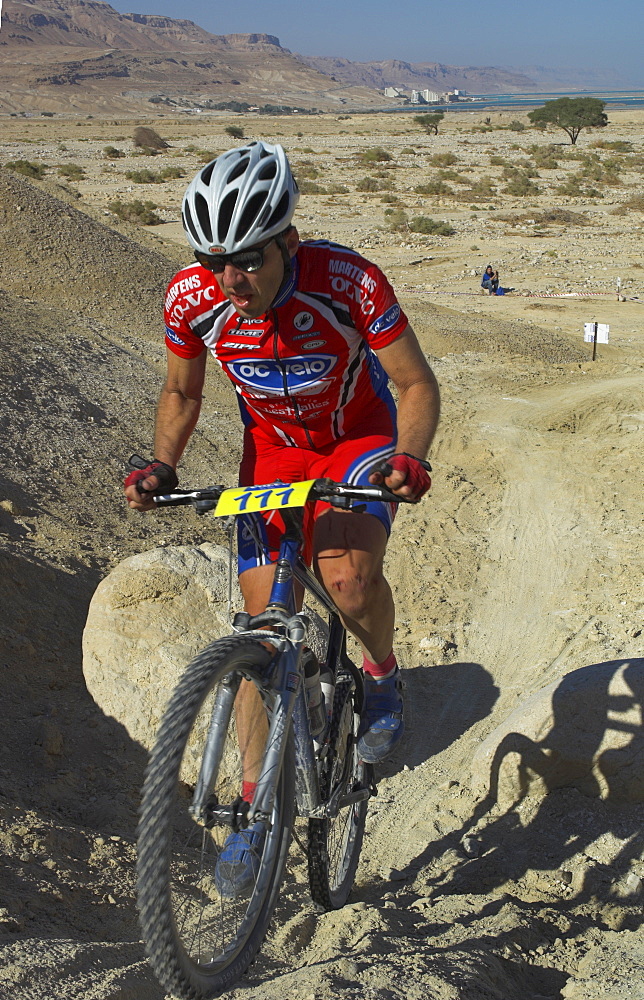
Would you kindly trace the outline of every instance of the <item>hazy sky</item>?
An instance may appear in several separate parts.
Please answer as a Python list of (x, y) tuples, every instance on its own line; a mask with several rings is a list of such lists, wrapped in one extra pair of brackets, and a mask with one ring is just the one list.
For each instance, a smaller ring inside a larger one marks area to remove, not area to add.
[(593, 0), (543, 0), (533, 3), (497, 3), (478, 0), (440, 0), (372, 0), (368, 3), (363, 0), (277, 0), (241, 0), (221, 6), (208, 0), (109, 0), (119, 12), (154, 13), (192, 20), (215, 34), (263, 32), (278, 36), (283, 47), (302, 54), (340, 56), (359, 61), (396, 58), (412, 62), (433, 61), (456, 65), (529, 66), (610, 69), (644, 88), (644, 0), (622, 0), (617, 5)]

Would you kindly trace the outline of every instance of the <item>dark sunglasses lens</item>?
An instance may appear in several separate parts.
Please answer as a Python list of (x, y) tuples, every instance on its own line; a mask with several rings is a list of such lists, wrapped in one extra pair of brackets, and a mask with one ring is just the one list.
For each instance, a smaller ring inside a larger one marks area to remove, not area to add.
[(194, 254), (198, 261), (205, 267), (214, 273), (222, 273), (228, 263), (239, 269), (248, 272), (253, 272), (258, 270), (263, 266), (264, 260), (264, 254), (263, 249), (242, 252), (228, 256), (217, 257), (199, 253)]
[(234, 267), (247, 272), (252, 272), (260, 269), (263, 265), (263, 250), (255, 250), (240, 253), (231, 256), (230, 262)]

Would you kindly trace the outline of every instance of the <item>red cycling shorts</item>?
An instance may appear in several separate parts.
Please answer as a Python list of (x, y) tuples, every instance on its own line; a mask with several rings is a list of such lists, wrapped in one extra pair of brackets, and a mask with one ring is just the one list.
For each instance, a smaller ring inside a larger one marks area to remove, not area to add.
[[(269, 442), (249, 429), (245, 429), (243, 457), (240, 467), (239, 486), (270, 484), (278, 480), (285, 483), (327, 477), (339, 482), (367, 485), (369, 473), (373, 467), (395, 452), (396, 432), (389, 411), (384, 410), (375, 414), (368, 424), (357, 428), (338, 441), (316, 451)], [(264, 513), (238, 516), (238, 572), (276, 561), (285, 524), (278, 510)], [(310, 565), (312, 557), (312, 539), (315, 520), (330, 505), (322, 502), (306, 505), (304, 512), (304, 542), (303, 559)], [(364, 511), (379, 519), (389, 535), (397, 504), (382, 502), (367, 502)]]

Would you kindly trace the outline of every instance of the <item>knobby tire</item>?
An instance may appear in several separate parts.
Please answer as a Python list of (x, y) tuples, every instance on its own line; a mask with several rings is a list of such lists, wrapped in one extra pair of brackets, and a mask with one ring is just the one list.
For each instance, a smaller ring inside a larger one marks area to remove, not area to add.
[[(308, 828), (308, 865), (311, 896), (317, 908), (324, 911), (341, 908), (346, 903), (353, 886), (362, 846), (368, 803), (366, 799), (340, 810), (337, 816), (310, 820)], [(357, 786), (371, 785), (372, 769), (357, 758), (356, 739), (360, 707), (357, 701), (359, 697), (354, 679), (342, 673), (336, 684), (331, 734), (332, 753), (325, 761), (321, 777), (323, 794), (326, 799), (340, 783), (347, 793)]]
[[(200, 755), (198, 746), (209, 710), (206, 704), (223, 680), (241, 674), (255, 683), (264, 698), (268, 697), (259, 684), (260, 675), (271, 659), (271, 652), (257, 640), (233, 636), (213, 642), (190, 663), (172, 697), (161, 724), (147, 770), (141, 805), (138, 842), (138, 901), (140, 920), (150, 962), (161, 984), (174, 996), (187, 1000), (215, 997), (231, 987), (250, 966), (264, 940), (277, 898), (287, 856), (293, 820), (294, 798), (294, 767), (292, 739), (286, 732), (287, 745), (271, 821), (250, 898), (232, 898), (218, 892), (215, 876), (216, 860), (231, 829), (214, 826), (211, 831), (196, 823), (188, 811)], [(212, 786), (220, 802), (232, 802), (241, 790), (240, 755), (232, 709), (226, 727), (225, 754)], [(199, 736), (190, 738), (194, 727)]]

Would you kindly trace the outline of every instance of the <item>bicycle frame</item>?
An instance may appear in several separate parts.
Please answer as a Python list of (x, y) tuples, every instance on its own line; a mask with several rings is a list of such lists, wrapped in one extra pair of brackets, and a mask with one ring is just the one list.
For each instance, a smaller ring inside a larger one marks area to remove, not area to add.
[[(260, 820), (269, 824), (286, 746), (284, 736), (292, 718), (296, 768), (296, 797), (299, 814), (304, 817), (322, 818), (327, 812), (327, 804), (321, 798), (315, 749), (310, 730), (301, 660), (309, 623), (306, 615), (297, 612), (294, 585), (296, 580), (319, 601), (330, 617), (326, 664), (335, 676), (339, 662), (346, 662), (346, 633), (333, 602), (301, 557), (302, 534), (298, 516), (289, 511), (284, 511), (286, 530), (281, 541), (270, 598), (265, 611), (253, 617), (244, 612), (236, 614), (233, 624), (236, 633), (272, 644), (277, 652), (262, 679), (275, 698), (262, 766), (252, 804), (245, 816), (233, 815), (229, 806), (225, 816), (208, 804), (211, 777), (219, 766), (226, 733), (223, 721), (230, 716), (231, 701), (236, 697), (239, 685), (220, 688), (213, 708), (204, 754), (191, 809), (192, 814), (206, 822), (222, 821), (235, 826)], [(344, 803), (334, 804), (335, 811)]]

